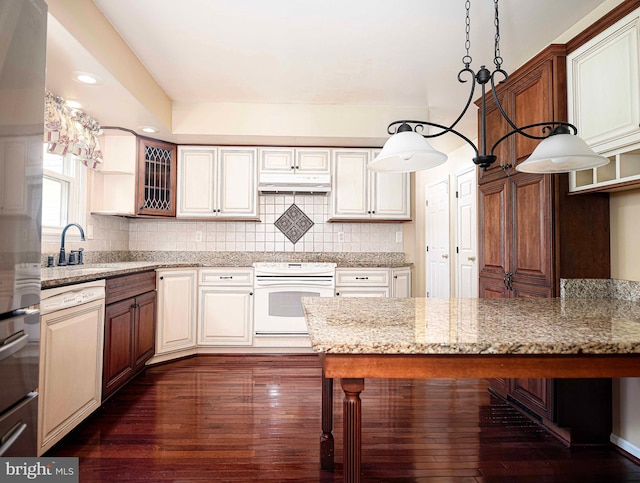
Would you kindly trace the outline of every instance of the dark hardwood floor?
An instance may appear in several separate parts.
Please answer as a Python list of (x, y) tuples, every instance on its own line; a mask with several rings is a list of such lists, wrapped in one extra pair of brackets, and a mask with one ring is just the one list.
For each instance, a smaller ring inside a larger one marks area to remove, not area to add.
[[(317, 356), (201, 356), (149, 368), (50, 451), (46, 456), (78, 456), (80, 460), (80, 482), (254, 482), (273, 481), (328, 482), (342, 481), (341, 389), (335, 384), (335, 407), (336, 470), (333, 474), (319, 469), (321, 373)], [(512, 408), (489, 396), (486, 380), (367, 380), (363, 399), (363, 482), (427, 481), (442, 482), (607, 482), (640, 481), (640, 466), (608, 447), (569, 449)]]

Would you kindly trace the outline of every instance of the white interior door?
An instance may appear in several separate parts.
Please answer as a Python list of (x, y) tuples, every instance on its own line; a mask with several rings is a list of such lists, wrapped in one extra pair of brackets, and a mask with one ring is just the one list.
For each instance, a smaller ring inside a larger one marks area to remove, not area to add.
[(449, 178), (426, 188), (426, 218), (425, 222), (426, 230), (425, 238), (426, 242), (426, 297), (445, 298), (450, 297), (450, 256), (449, 249), (450, 245), (449, 218)]
[(477, 185), (475, 167), (460, 173), (456, 177), (457, 207), (456, 219), (457, 227), (457, 254), (455, 263), (456, 297), (469, 298), (478, 298), (478, 275), (477, 252), (477, 196), (476, 191)]

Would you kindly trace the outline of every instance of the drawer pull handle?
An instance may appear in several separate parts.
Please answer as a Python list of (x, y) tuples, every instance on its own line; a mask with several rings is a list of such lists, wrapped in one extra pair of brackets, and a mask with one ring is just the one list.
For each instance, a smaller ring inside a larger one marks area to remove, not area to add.
[(368, 277), (355, 277), (356, 280), (367, 280), (370, 278)]
[(27, 428), (27, 424), (21, 421), (20, 421), (15, 425), (4, 435), (2, 437), (3, 444), (0, 447), (0, 456), (4, 455), (4, 454), (18, 439), (25, 430)]
[(233, 279), (233, 276), (220, 276), (221, 281), (222, 280), (227, 279)]

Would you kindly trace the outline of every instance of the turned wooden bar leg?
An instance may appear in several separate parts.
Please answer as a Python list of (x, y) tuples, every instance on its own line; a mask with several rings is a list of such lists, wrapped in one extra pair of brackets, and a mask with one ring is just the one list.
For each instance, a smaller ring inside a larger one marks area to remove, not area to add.
[(322, 376), (322, 432), (320, 444), (320, 461), (322, 470), (326, 470), (333, 471), (334, 467), (334, 438), (332, 433), (333, 427), (333, 378), (326, 378), (323, 369)]
[(360, 393), (364, 390), (364, 379), (358, 379), (342, 378), (341, 385), (344, 392), (343, 409), (343, 441), (344, 475), (344, 482), (349, 483), (359, 483), (361, 480), (361, 405)]

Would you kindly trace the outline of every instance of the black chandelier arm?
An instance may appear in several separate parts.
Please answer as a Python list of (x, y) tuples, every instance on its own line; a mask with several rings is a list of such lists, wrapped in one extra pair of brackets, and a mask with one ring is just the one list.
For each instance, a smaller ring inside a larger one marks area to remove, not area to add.
[(515, 124), (509, 117), (503, 107), (500, 101), (496, 92), (495, 75), (499, 73), (503, 76), (502, 83), (508, 79), (508, 74), (500, 68), (494, 70), (491, 74), (490, 78), (491, 84), (492, 95), (498, 109), (503, 117), (511, 127), (514, 130), (518, 130), (518, 128)]
[(476, 78), (476, 74), (469, 68), (464, 68), (459, 71), (457, 78), (460, 83), (465, 83), (468, 81), (462, 78), (464, 73), (469, 73), (472, 81), (470, 90), (468, 98), (466, 103), (460, 114), (456, 120), (450, 125), (448, 129), (452, 130), (464, 116), (469, 108), (473, 100), (475, 89), (477, 83)]
[[(573, 135), (577, 135), (577, 127), (571, 123), (558, 121), (547, 121), (549, 122), (544, 122), (532, 124), (521, 127), (517, 127), (500, 138), (494, 143), (489, 154), (493, 155), (496, 148), (501, 142), (515, 134), (519, 134), (531, 139), (542, 140), (550, 136), (557, 127), (563, 126), (569, 130), (571, 130)], [(536, 127), (543, 127), (542, 131), (543, 135), (535, 135), (527, 133), (524, 131)]]
[[(397, 120), (388, 125), (388, 134), (393, 135), (400, 132), (398, 128), (404, 124), (408, 125), (413, 124), (416, 126), (411, 130), (420, 134), (425, 138), (435, 138), (450, 132), (451, 133), (456, 135), (462, 139), (472, 147), (477, 157), (479, 154), (478, 149), (472, 141), (468, 137), (457, 131), (451, 126), (450, 127), (435, 123), (426, 121), (412, 120)], [(424, 134), (418, 131), (423, 131), (425, 126), (435, 127), (443, 131), (433, 134)], [(392, 126), (398, 126), (395, 128)]]

